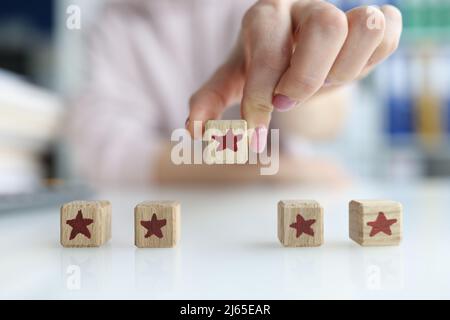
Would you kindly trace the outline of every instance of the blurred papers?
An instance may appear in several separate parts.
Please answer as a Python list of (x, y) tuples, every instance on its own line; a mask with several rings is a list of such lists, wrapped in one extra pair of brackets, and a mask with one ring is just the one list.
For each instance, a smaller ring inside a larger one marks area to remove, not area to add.
[(63, 113), (62, 103), (56, 95), (48, 91), (27, 83), (19, 77), (7, 72), (0, 70), (0, 193), (22, 191), (30, 189), (37, 185), (43, 176), (41, 160), (42, 155), (47, 152), (57, 136)]

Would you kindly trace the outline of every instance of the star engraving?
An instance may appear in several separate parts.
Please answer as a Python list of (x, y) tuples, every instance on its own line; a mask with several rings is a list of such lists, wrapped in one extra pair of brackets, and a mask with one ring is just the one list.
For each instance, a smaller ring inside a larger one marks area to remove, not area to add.
[(94, 222), (94, 220), (92, 219), (87, 218), (83, 218), (82, 210), (79, 210), (75, 219), (67, 220), (66, 223), (72, 227), (72, 230), (70, 235), (69, 240), (73, 240), (78, 234), (82, 234), (83, 235), (89, 239), (91, 238), (90, 230), (86, 227), (88, 226)]
[(154, 213), (152, 216), (151, 220), (147, 221), (141, 221), (141, 223), (140, 223), (143, 227), (147, 229), (147, 234), (146, 232), (145, 238), (148, 238), (154, 235), (159, 238), (163, 238), (163, 234), (161, 228), (166, 225), (167, 221), (166, 219), (157, 220), (157, 215)]
[(297, 214), (296, 218), (296, 222), (291, 224), (290, 227), (296, 229), (296, 237), (299, 238), (303, 233), (308, 235), (310, 236), (314, 236), (314, 231), (311, 227), (316, 221), (315, 219), (305, 220), (302, 216), (301, 214)]
[(219, 142), (219, 146), (218, 146), (216, 151), (222, 151), (226, 149), (230, 149), (234, 152), (238, 152), (238, 148), (237, 143), (242, 139), (243, 135), (241, 134), (234, 135), (232, 131), (232, 129), (228, 129), (226, 135), (220, 136), (212, 135), (212, 139), (218, 142)]
[(390, 227), (397, 222), (397, 219), (387, 219), (384, 213), (383, 212), (379, 212), (377, 217), (375, 221), (369, 222), (366, 224), (371, 227), (372, 227), (372, 229), (370, 233), (370, 237), (372, 237), (381, 232), (385, 233), (387, 235), (391, 236), (392, 232)]

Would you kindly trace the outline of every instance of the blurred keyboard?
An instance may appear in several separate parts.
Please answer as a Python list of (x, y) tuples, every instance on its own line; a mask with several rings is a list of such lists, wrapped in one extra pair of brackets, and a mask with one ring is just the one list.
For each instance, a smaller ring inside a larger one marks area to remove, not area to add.
[(44, 208), (57, 205), (59, 206), (66, 202), (75, 200), (88, 199), (92, 198), (94, 193), (90, 188), (80, 185), (55, 185), (53, 186), (43, 187), (32, 192), (28, 192), (13, 194), (6, 194), (0, 195), (0, 213), (20, 210)]

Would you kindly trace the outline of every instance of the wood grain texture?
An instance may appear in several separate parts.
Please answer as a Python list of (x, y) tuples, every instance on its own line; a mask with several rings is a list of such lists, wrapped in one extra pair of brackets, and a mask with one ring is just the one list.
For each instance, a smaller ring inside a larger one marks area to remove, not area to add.
[[(135, 208), (135, 245), (139, 248), (162, 248), (175, 247), (179, 240), (180, 236), (180, 204), (175, 201), (146, 201), (139, 204)], [(150, 222), (155, 214), (157, 221), (166, 220), (164, 225), (157, 228), (157, 231), (161, 231), (161, 237), (154, 233), (150, 235), (149, 229), (143, 226), (142, 222)]]
[[(323, 209), (317, 201), (309, 200), (283, 200), (278, 203), (278, 238), (283, 245), (287, 247), (314, 247), (322, 245), (324, 240), (323, 233)], [(301, 215), (306, 221), (311, 220), (315, 220), (310, 227), (314, 234), (312, 235), (303, 233), (297, 238), (297, 230), (290, 226), (297, 222), (297, 215)]]
[[(245, 164), (248, 160), (248, 145), (247, 122), (244, 120), (211, 120), (206, 123), (204, 139), (207, 143), (204, 152), (204, 161), (208, 164)], [(222, 151), (218, 151), (220, 144), (219, 142), (213, 139), (213, 136), (225, 136), (230, 129), (234, 135), (242, 135), (242, 138), (237, 143), (237, 153), (228, 148)]]
[[(380, 200), (354, 200), (349, 203), (349, 235), (352, 240), (363, 246), (391, 246), (400, 244), (402, 237), (402, 226), (403, 222), (402, 205), (399, 203), (394, 201)], [(367, 223), (376, 221), (381, 212), (388, 219), (394, 219), (398, 221), (387, 227), (391, 231), (391, 235), (381, 232), (371, 236), (373, 228)]]
[[(111, 237), (111, 227), (112, 213), (110, 201), (74, 201), (65, 204), (61, 207), (60, 214), (60, 241), (62, 246), (67, 247), (99, 247), (108, 241)], [(80, 211), (84, 219), (91, 219), (94, 221), (86, 227), (90, 234), (90, 238), (83, 234), (79, 233), (72, 239), (70, 237), (73, 229), (67, 222), (76, 218)]]

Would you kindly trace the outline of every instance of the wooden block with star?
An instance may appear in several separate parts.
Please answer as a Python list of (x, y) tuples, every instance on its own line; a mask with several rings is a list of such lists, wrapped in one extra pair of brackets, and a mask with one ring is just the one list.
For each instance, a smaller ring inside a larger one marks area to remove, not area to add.
[(278, 204), (278, 237), (281, 243), (287, 247), (315, 247), (323, 244), (323, 209), (318, 202), (311, 200), (290, 200), (288, 201), (280, 201)]
[(139, 248), (161, 248), (174, 247), (178, 242), (180, 235), (180, 204), (175, 201), (148, 201), (138, 204), (135, 208), (135, 245)]
[(109, 201), (74, 201), (65, 204), (61, 207), (60, 216), (60, 241), (62, 246), (67, 247), (99, 247), (108, 241), (111, 237), (111, 205)]
[(209, 120), (205, 126), (205, 130), (204, 139), (207, 143), (204, 153), (204, 161), (208, 164), (245, 164), (248, 160), (248, 147), (247, 124), (246, 120)]
[(352, 240), (363, 246), (390, 246), (399, 244), (402, 237), (402, 206), (399, 202), (376, 200), (352, 200), (349, 205), (349, 235)]

